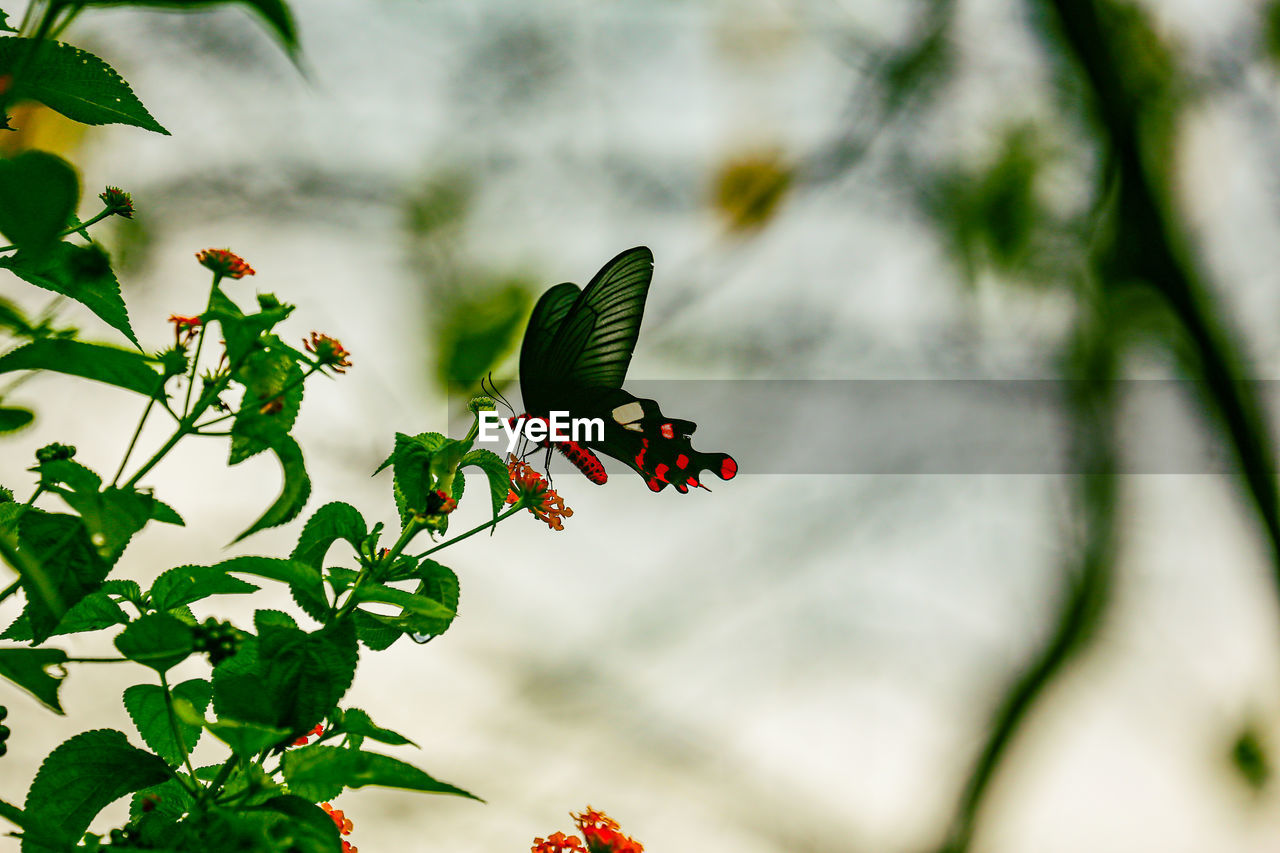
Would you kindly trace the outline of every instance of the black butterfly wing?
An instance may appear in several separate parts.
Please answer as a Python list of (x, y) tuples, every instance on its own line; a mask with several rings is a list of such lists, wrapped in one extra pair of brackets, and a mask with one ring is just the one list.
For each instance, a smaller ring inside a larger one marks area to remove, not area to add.
[(551, 400), (555, 395), (557, 385), (563, 380), (552, 375), (549, 367), (553, 361), (551, 354), (558, 330), (581, 292), (577, 285), (566, 282), (551, 288), (540, 297), (534, 308), (527, 326), (521, 349), (519, 370), (522, 397), (527, 411), (544, 415), (551, 409)]
[(621, 389), (605, 394), (601, 401), (609, 408), (601, 416), (605, 423), (603, 440), (588, 442), (589, 447), (624, 462), (643, 477), (651, 490), (660, 491), (670, 484), (683, 494), (691, 487), (701, 487), (701, 474), (708, 470), (723, 480), (733, 479), (737, 472), (737, 462), (729, 454), (699, 452), (692, 447), (690, 438), (697, 425), (690, 421), (665, 417), (655, 400), (636, 397)]
[[(541, 413), (552, 407), (579, 414), (585, 402), (600, 391), (621, 388), (637, 341), (653, 267), (652, 252), (645, 246), (624, 251), (605, 264), (568, 307), (564, 306), (570, 292), (566, 284), (555, 287), (539, 300), (522, 348), (521, 367), (521, 390), (530, 412)], [(543, 337), (554, 322), (554, 330), (549, 340), (532, 340)], [(535, 328), (533, 318), (542, 325)]]

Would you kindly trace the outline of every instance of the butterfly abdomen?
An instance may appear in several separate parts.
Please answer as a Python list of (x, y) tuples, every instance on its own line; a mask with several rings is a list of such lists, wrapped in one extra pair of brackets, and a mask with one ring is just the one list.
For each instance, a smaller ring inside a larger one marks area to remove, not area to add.
[[(590, 449), (575, 441), (551, 442), (548, 438), (538, 443), (540, 447), (554, 446), (558, 450), (593, 483), (600, 484), (607, 482), (607, 473), (597, 457)], [(548, 432), (550, 428), (546, 419), (530, 414), (508, 419), (513, 425), (519, 420), (538, 421), (548, 425)]]

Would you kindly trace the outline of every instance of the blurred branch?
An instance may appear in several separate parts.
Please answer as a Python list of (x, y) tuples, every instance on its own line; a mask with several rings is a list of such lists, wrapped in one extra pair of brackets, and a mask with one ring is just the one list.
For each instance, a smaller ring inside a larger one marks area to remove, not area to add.
[(1105, 295), (1100, 296), (1103, 307), (1081, 320), (1072, 373), (1085, 381), (1069, 383), (1078, 394), (1071, 402), (1075, 416), (1073, 452), (1077, 469), (1086, 472), (1078, 477), (1076, 498), (1083, 521), (1083, 538), (1076, 565), (1069, 568), (1052, 636), (1036, 658), (1032, 660), (1010, 686), (1000, 702), (986, 740), (969, 775), (940, 853), (960, 853), (969, 849), (980, 810), (992, 782), (1015, 737), (1040, 698), (1073, 658), (1088, 646), (1109, 600), (1113, 582), (1116, 476), (1114, 376), (1119, 334), (1108, 324)]
[(1157, 44), (1135, 9), (1121, 8), (1104, 0), (1044, 0), (1056, 14), (1067, 49), (1084, 72), (1100, 134), (1114, 164), (1117, 184), (1113, 255), (1104, 286), (1115, 286), (1125, 270), (1135, 273), (1166, 302), (1185, 332), (1197, 358), (1196, 365), (1211, 405), (1224, 426), (1273, 552), (1273, 569), (1280, 588), (1280, 503), (1273, 471), (1274, 459), (1262, 406), (1244, 379), (1240, 358), (1206, 294), (1194, 264), (1184, 255), (1181, 226), (1177, 219), (1165, 175), (1172, 145), (1167, 83), (1121, 70), (1143, 66), (1143, 58), (1126, 55), (1121, 46)]

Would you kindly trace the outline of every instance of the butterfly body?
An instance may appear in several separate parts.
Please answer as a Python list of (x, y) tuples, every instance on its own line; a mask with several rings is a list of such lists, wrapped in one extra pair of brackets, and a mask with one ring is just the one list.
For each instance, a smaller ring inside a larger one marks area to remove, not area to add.
[(698, 476), (707, 469), (726, 481), (737, 474), (737, 462), (728, 454), (698, 452), (688, 441), (697, 424), (665, 416), (656, 401), (635, 397), (621, 388), (637, 339), (653, 268), (652, 254), (645, 246), (626, 250), (607, 263), (583, 290), (570, 282), (553, 286), (536, 303), (521, 347), (520, 382), (526, 413), (518, 418), (547, 422), (552, 412), (565, 412), (574, 418), (597, 418), (603, 425), (603, 436), (583, 441), (541, 441), (541, 446), (555, 446), (594, 483), (604, 483), (608, 477), (595, 453), (600, 452), (624, 462), (643, 477), (651, 490), (660, 491), (670, 484), (680, 493), (702, 485)]

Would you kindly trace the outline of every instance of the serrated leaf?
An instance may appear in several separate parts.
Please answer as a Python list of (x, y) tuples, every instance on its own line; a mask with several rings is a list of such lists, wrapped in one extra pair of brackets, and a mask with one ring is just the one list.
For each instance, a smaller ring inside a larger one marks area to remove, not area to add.
[(366, 524), (360, 513), (351, 505), (341, 502), (331, 502), (319, 508), (307, 521), (299, 537), (298, 543), (291, 554), (290, 559), (302, 562), (318, 569), (322, 568), (325, 555), (333, 543), (340, 539), (344, 540), (357, 550), (367, 534)]
[[(80, 193), (79, 180), (74, 168), (60, 157), (41, 151), (27, 151), (11, 159), (0, 159), (0, 232), (19, 248), (35, 252), (45, 252), (52, 247), (78, 202)], [(19, 39), (0, 37), (0, 73), (5, 73), (4, 46)]]
[(0, 675), (27, 691), (44, 705), (60, 715), (65, 713), (60, 704), (58, 693), (64, 677), (56, 677), (48, 672), (48, 668), (64, 663), (67, 659), (66, 653), (57, 649), (46, 649), (9, 648), (0, 650)]
[(372, 650), (381, 651), (387, 649), (404, 634), (404, 629), (395, 623), (394, 618), (373, 614), (357, 609), (353, 614), (359, 641)]
[(272, 447), (292, 429), (298, 415), (303, 397), (303, 374), (294, 354), (274, 348), (252, 350), (233, 374), (233, 378), (244, 386), (245, 393), (231, 429), (230, 465), (234, 465)]
[(227, 594), (242, 594), (257, 591), (259, 587), (229, 575), (222, 569), (216, 566), (182, 566), (167, 570), (156, 579), (149, 592), (153, 606), (159, 611), (165, 611), (184, 606), (214, 595)]
[[(128, 617), (116, 602), (100, 590), (89, 594), (68, 610), (52, 632), (50, 636), (89, 632), (99, 630), (128, 622)], [(33, 639), (30, 623), (25, 613), (16, 619), (3, 633), (0, 638), (18, 641), (28, 641)]]
[(282, 491), (277, 499), (260, 518), (233, 540), (233, 544), (260, 530), (287, 523), (300, 513), (310, 495), (311, 485), (300, 448), (289, 435), (281, 435), (273, 438), (270, 448), (281, 464), (283, 475)]
[(115, 639), (115, 646), (125, 657), (162, 673), (184, 660), (194, 651), (194, 633), (187, 623), (168, 613), (147, 614), (132, 623)]
[(109, 346), (62, 339), (47, 339), (33, 342), (0, 357), (0, 373), (22, 370), (45, 370), (95, 380), (151, 397), (161, 394), (161, 374), (152, 366), (155, 360), (136, 352)]
[[(169, 778), (169, 769), (161, 758), (130, 745), (123, 733), (108, 728), (80, 733), (64, 742), (47, 757), (34, 778), (25, 801), (26, 815), (46, 834), (60, 840), (64, 846), (74, 846), (99, 811), (118, 798), (137, 790), (159, 784)], [(48, 848), (28, 838), (23, 838), (22, 853), (45, 853)]]
[(312, 633), (286, 626), (258, 622), (259, 635), (249, 655), (244, 657), (244, 645), (236, 656), (215, 668), (213, 683), (215, 708), (220, 718), (230, 718), (283, 729), (295, 736), (313, 727), (337, 704), (352, 682), (358, 657), (354, 631), (350, 620), (343, 620)]
[(315, 800), (330, 799), (346, 788), (357, 788), (371, 785), (461, 796), (484, 802), (479, 798), (460, 788), (436, 779), (419, 769), (389, 756), (322, 745), (313, 745), (291, 750), (284, 755), (281, 767), (290, 790), (301, 796)]
[(34, 413), (30, 410), (24, 408), (8, 407), (0, 407), (0, 433), (14, 432), (23, 428), (31, 423), (34, 419)]
[(172, 524), (176, 526), (185, 526), (185, 522), (181, 516), (170, 506), (157, 499), (153, 499), (151, 517), (151, 519), (161, 523)]
[(460, 584), (455, 572), (433, 560), (428, 558), (423, 560), (418, 569), (417, 575), (421, 582), (416, 592), (420, 596), (436, 600), (451, 615), (447, 618), (441, 619), (434, 622), (428, 619), (415, 619), (415, 641), (423, 642), (422, 636), (434, 637), (443, 634), (450, 626), (456, 614), (460, 599)]
[(113, 565), (123, 553), (134, 533), (142, 529), (152, 517), (154, 499), (151, 494), (128, 488), (110, 487), (101, 492), (96, 491), (96, 486), (85, 482), (73, 491), (57, 490), (65, 502), (79, 513), (90, 533), (92, 541), (102, 558)]
[(377, 726), (366, 712), (357, 708), (351, 708), (342, 712), (342, 722), (338, 730), (353, 735), (391, 745), (412, 745), (416, 748), (417, 744), (397, 732)]
[[(124, 705), (140, 735), (148, 746), (171, 766), (178, 766), (193, 749), (203, 729), (178, 718), (170, 719), (164, 688), (158, 685), (140, 684), (127, 688), (123, 695)], [(180, 683), (172, 688), (173, 699), (186, 701), (198, 713), (202, 715), (212, 699), (212, 688), (210, 682), (197, 678)]]
[(497, 454), (485, 449), (475, 449), (463, 456), (459, 465), (459, 469), (473, 466), (481, 469), (488, 480), (492, 512), (495, 520), (504, 506), (510, 490), (510, 476), (507, 466)]
[(442, 620), (447, 624), (454, 617), (454, 612), (436, 600), (379, 584), (367, 583), (355, 589), (352, 593), (358, 601), (387, 603), (402, 607), (406, 612)]
[(287, 583), (297, 599), (306, 601), (308, 607), (327, 611), (328, 603), (325, 598), (323, 584), (320, 573), (307, 564), (291, 560), (251, 556), (234, 558), (217, 564), (213, 567), (225, 572), (247, 573)]
[[(38, 101), (73, 120), (88, 125), (125, 124), (168, 135), (166, 131), (150, 114), (128, 85), (113, 68), (96, 56), (73, 46), (58, 42), (46, 41), (40, 44), (17, 81), (12, 97), (16, 100), (29, 99)], [(0, 39), (0, 73), (11, 74), (30, 52), (33, 41), (23, 38), (8, 37)], [(65, 215), (59, 222), (59, 227), (68, 220)]]
[(112, 270), (109, 255), (97, 244), (82, 246), (61, 242), (37, 253), (22, 251), (12, 256), (0, 258), (0, 268), (8, 269), (24, 281), (46, 290), (66, 296), (81, 303), (106, 323), (122, 333), (137, 347), (138, 341), (132, 329), (119, 284)]
[(63, 610), (58, 611), (46, 600), (43, 589), (25, 572), (22, 580), (28, 603), (26, 610), (34, 640), (39, 643), (45, 640), (70, 608), (99, 587), (109, 570), (109, 566), (100, 555), (81, 519), (71, 515), (29, 511), (24, 513), (19, 523), (20, 550), (36, 561), (53, 584)]

